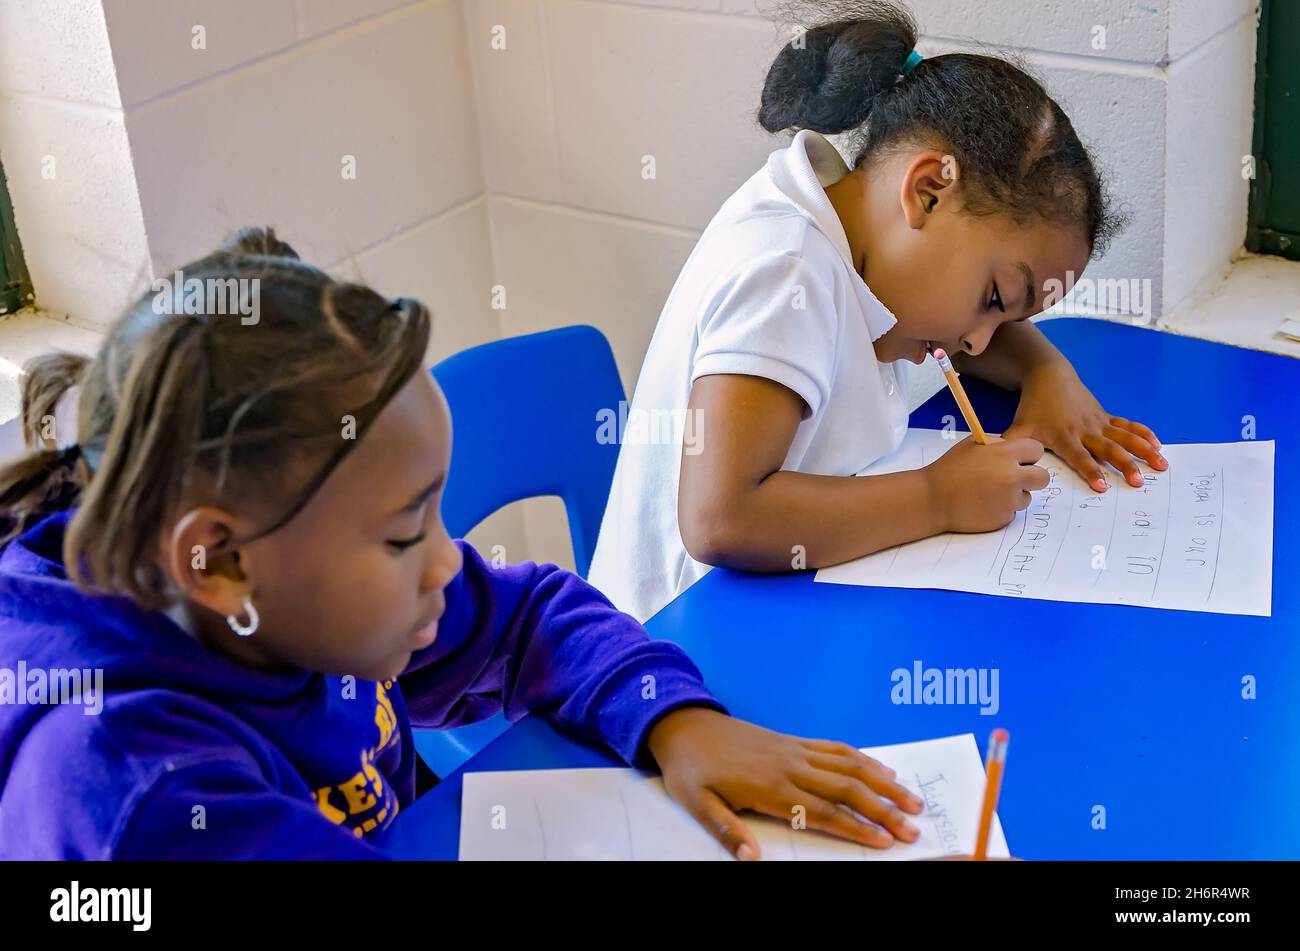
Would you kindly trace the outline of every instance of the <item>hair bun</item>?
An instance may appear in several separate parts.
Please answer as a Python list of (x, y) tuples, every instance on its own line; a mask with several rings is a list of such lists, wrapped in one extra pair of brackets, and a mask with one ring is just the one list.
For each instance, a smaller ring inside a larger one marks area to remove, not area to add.
[(278, 239), (273, 228), (269, 227), (244, 227), (230, 234), (219, 247), (217, 251), (235, 254), (272, 256), (300, 260), (298, 253), (289, 244)]
[(917, 40), (917, 26), (906, 9), (893, 3), (860, 0), (854, 3), (828, 3), (831, 13), (851, 14), (810, 28), (781, 49), (769, 70), (762, 93), (758, 121), (766, 131), (777, 132), (797, 128), (832, 134), (854, 129), (866, 121), (877, 96), (893, 86)]

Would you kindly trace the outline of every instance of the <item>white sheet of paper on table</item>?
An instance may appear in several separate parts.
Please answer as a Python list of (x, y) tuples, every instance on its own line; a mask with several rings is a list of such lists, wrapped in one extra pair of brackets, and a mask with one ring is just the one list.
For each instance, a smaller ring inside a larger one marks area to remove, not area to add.
[[(1076, 473), (1049, 452), (1040, 463), (1053, 480), (1046, 489), (1033, 493), (1033, 503), (1002, 530), (980, 534), (945, 534), (902, 545), (816, 572), (816, 582), (907, 588), (937, 588), (1049, 600), (1137, 605), (1159, 608), (1260, 616), (1271, 616), (1274, 442), (1247, 441), (1238, 443), (1162, 445), (1170, 467), (1161, 473), (1140, 462), (1146, 486), (1137, 490), (1112, 472), (1110, 489), (1098, 496)], [(899, 450), (861, 473), (867, 475), (916, 469), (932, 462), (966, 436), (934, 430), (910, 430)]]
[[(731, 860), (731, 856), (668, 795), (660, 778), (633, 769), (599, 768), (468, 773), (464, 776), (459, 855), (462, 860)], [(754, 830), (765, 860), (906, 860), (973, 852), (986, 777), (973, 734), (964, 735), (862, 750), (897, 771), (899, 781), (926, 801), (925, 813), (911, 818), (921, 831), (919, 841), (882, 850), (868, 848), (795, 825), (793, 809), (790, 822), (745, 812), (744, 821)], [(989, 840), (989, 856), (1006, 857), (1010, 852), (996, 814)]]

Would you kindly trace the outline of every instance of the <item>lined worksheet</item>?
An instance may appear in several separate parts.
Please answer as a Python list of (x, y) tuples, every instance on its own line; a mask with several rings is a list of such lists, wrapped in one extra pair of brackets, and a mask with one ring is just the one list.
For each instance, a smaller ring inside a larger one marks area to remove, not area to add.
[[(1236, 443), (1162, 445), (1170, 467), (1161, 473), (1140, 462), (1145, 485), (1138, 490), (1112, 471), (1110, 489), (1100, 494), (1050, 452), (1040, 462), (1052, 481), (1002, 530), (981, 534), (945, 534), (899, 546), (817, 572), (815, 581), (856, 585), (947, 589), (1048, 600), (1126, 604), (1159, 608), (1261, 616), (1271, 616), (1274, 442), (1248, 441)], [(915, 469), (933, 462), (967, 434), (910, 429), (899, 451), (863, 472), (862, 476)]]
[[(731, 860), (731, 856), (668, 795), (660, 778), (634, 769), (583, 769), (468, 773), (464, 776), (459, 856), (461, 860)], [(868, 848), (803, 828), (796, 808), (788, 821), (750, 814), (742, 815), (759, 840), (763, 860), (901, 860), (969, 854), (973, 851), (986, 778), (973, 734), (862, 750), (897, 771), (897, 780), (925, 800), (925, 813), (911, 817), (922, 833), (917, 842), (882, 850)], [(987, 854), (1007, 858), (1009, 848), (995, 814)]]

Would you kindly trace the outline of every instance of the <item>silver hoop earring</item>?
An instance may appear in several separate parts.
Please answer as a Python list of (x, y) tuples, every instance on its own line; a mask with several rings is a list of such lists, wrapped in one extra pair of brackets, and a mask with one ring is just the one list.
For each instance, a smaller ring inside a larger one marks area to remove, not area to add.
[(243, 609), (248, 618), (247, 624), (242, 623), (237, 615), (226, 616), (226, 621), (234, 633), (241, 637), (248, 637), (256, 632), (260, 624), (260, 617), (249, 596), (245, 596), (242, 600)]

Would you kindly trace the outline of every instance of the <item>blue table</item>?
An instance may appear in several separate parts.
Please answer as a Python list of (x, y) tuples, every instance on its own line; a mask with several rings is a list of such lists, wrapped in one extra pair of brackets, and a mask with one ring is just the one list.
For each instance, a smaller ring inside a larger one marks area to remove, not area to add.
[[(1273, 616), (1256, 618), (1109, 605), (1022, 600), (957, 592), (813, 584), (811, 573), (770, 576), (714, 570), (649, 622), (651, 635), (683, 644), (732, 713), (779, 730), (869, 746), (974, 732), (983, 751), (991, 727), (1006, 726), (1014, 738), (999, 812), (1014, 853), (1027, 859), (1300, 858), (1300, 541), (1285, 491), (1300, 485), (1300, 448), (1289, 432), (1300, 409), (1300, 361), (1107, 322), (1062, 317), (1041, 324), (1109, 411), (1151, 424), (1164, 443), (1240, 441), (1245, 416), (1254, 416), (1257, 438), (1277, 440)], [(1001, 709), (995, 716), (981, 716), (977, 705), (893, 705), (890, 672), (918, 661), (935, 668), (998, 668)], [(467, 771), (618, 765), (609, 756), (566, 738), (530, 717), (515, 725), (463, 768)], [(462, 773), (456, 772), (399, 817), (384, 843), (398, 858), (455, 858), (457, 851)], [(972, 380), (968, 389), (986, 427), (998, 432), (1011, 421), (1013, 396)], [(936, 428), (955, 407), (945, 390), (912, 414), (913, 426)], [(1258, 699), (1242, 699), (1242, 677), (1257, 678)], [(1093, 829), (1094, 806), (1105, 808), (1105, 830)]]

